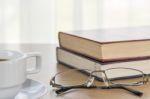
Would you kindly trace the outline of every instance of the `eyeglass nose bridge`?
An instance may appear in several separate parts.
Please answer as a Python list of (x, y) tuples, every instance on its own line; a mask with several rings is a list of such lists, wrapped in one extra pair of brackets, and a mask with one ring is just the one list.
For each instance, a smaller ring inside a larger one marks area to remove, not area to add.
[(101, 76), (102, 80), (107, 87), (109, 86), (109, 81), (107, 76), (105, 72), (105, 70), (96, 70), (98, 71), (93, 71), (90, 76), (95, 76), (92, 74), (96, 73), (101, 72)]
[(88, 77), (90, 78), (86, 81), (85, 85), (88, 87), (90, 87), (93, 83), (95, 79), (95, 77)]
[(149, 76), (146, 74), (144, 74), (143, 83), (145, 84), (149, 82)]

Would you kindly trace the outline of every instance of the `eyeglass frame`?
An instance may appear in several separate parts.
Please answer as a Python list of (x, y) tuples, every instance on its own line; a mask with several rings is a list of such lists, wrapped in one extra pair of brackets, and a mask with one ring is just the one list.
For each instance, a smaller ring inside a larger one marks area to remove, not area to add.
[[(50, 81), (50, 85), (53, 87), (59, 88), (59, 89), (55, 91), (57, 92), (55, 93), (60, 94), (71, 89), (76, 88), (90, 88), (88, 89), (93, 88), (108, 89), (114, 89), (118, 88), (119, 89), (123, 89), (128, 91), (138, 96), (142, 96), (143, 94), (142, 92), (129, 88), (125, 87), (128, 86), (137, 86), (147, 84), (145, 83), (149, 82), (148, 75), (146, 74), (142, 71), (137, 69), (131, 68), (118, 67), (116, 68), (109, 68), (105, 70), (95, 70), (91, 71), (91, 72), (87, 80), (84, 84), (71, 86), (65, 86), (58, 84), (55, 83), (55, 78), (58, 74), (63, 73), (65, 72), (60, 72), (56, 74), (55, 75)], [(137, 83), (125, 84), (118, 84), (114, 83), (110, 80), (109, 80), (107, 76), (106, 71), (110, 70), (113, 69), (128, 69), (140, 72), (141, 73), (142, 81), (136, 82)], [(96, 77), (92, 74), (96, 72), (101, 72), (106, 76), (102, 77), (102, 81), (104, 82), (105, 86), (98, 86), (92, 85)], [(81, 71), (85, 70), (89, 70), (87, 69), (72, 69), (75, 70)]]

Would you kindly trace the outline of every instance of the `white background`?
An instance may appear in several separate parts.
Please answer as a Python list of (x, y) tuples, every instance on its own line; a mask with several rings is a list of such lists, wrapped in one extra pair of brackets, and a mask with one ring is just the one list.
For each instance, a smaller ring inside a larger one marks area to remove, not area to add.
[(150, 0), (0, 0), (0, 43), (56, 43), (58, 42), (57, 35), (58, 31), (75, 30), (86, 29), (109, 28), (127, 27), (136, 26), (145, 26), (150, 25)]

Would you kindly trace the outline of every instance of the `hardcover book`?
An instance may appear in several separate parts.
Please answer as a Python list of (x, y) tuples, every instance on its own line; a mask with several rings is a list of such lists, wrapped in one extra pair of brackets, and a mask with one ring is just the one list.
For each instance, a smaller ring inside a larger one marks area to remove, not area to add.
[(90, 30), (79, 31), (65, 32), (59, 32), (59, 41), (60, 47), (83, 55), (103, 62), (108, 61), (112, 61), (128, 59), (136, 59), (150, 56), (150, 27), (135, 27), (131, 28), (126, 28), (112, 29), (108, 29)]
[[(84, 56), (77, 54), (61, 48), (57, 48), (56, 53), (57, 51), (57, 61), (60, 63), (70, 67), (80, 69), (97, 70), (105, 70), (111, 68), (123, 67), (126, 68), (131, 68), (140, 70), (147, 74), (150, 74), (150, 58), (148, 58), (137, 60), (120, 61), (110, 62), (102, 62), (94, 60), (90, 58), (88, 58)], [(130, 73), (130, 71), (126, 72), (119, 71), (119, 75), (118, 73), (117, 75), (115, 71), (113, 71), (109, 74), (111, 75), (108, 75), (110, 80), (115, 80), (120, 79), (131, 78), (140, 76), (142, 76), (135, 73)], [(82, 71), (87, 73), (89, 72), (86, 71)], [(101, 77), (97, 75), (98, 79), (99, 78)]]

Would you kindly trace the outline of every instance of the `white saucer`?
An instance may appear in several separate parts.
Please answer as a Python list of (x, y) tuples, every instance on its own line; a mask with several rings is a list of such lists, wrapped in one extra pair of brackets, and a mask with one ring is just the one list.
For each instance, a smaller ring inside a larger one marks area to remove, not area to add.
[(45, 85), (37, 81), (31, 79), (27, 79), (25, 83), (23, 84), (23, 88), (21, 90), (17, 95), (15, 98), (16, 99), (37, 99), (41, 97), (45, 94), (47, 93), (47, 89)]

